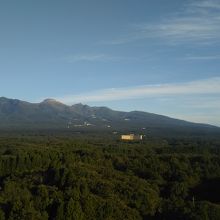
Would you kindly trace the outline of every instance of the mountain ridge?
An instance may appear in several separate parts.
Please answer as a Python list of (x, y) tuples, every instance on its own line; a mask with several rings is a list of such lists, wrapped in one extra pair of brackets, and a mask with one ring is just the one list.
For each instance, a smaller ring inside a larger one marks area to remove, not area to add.
[(61, 129), (84, 130), (119, 131), (141, 133), (145, 133), (149, 132), (156, 133), (165, 133), (169, 132), (180, 133), (195, 133), (195, 132), (203, 134), (215, 132), (220, 132), (220, 128), (216, 126), (207, 124), (190, 122), (161, 115), (136, 110), (129, 112), (119, 111), (113, 110), (107, 107), (92, 107), (80, 103), (72, 105), (66, 105), (54, 99), (46, 99), (38, 103), (32, 103), (16, 99), (11, 99), (3, 97), (0, 97), (0, 129), (21, 129), (25, 128), (36, 129)]

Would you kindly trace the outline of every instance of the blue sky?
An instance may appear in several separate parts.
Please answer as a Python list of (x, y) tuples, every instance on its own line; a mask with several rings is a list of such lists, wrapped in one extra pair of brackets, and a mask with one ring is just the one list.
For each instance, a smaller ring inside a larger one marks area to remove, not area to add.
[(94, 106), (108, 106), (115, 109), (128, 111), (133, 110), (143, 110), (197, 122), (211, 123), (220, 126), (220, 7), (220, 0), (147, 0), (24, 0), (0, 0), (0, 96), (25, 100), (32, 102), (38, 102), (47, 97), (55, 98), (67, 104), (72, 104), (80, 102)]

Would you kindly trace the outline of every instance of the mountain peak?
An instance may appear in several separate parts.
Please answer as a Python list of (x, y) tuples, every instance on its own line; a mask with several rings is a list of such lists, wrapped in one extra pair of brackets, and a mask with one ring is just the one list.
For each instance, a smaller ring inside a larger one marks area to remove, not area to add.
[(85, 112), (91, 111), (92, 107), (91, 107), (87, 105), (85, 105), (81, 103), (78, 103), (71, 106), (71, 108), (75, 111), (80, 113), (81, 111), (81, 113), (87, 111)]
[(25, 128), (48, 129), (63, 129), (67, 128), (77, 132), (80, 129), (90, 129), (92, 124), (92, 130), (103, 131), (103, 129), (109, 132), (113, 129), (119, 132), (145, 133), (150, 131), (150, 134), (167, 135), (189, 134), (202, 135), (220, 135), (220, 128), (208, 125), (197, 124), (175, 119), (169, 118), (168, 117), (150, 113), (137, 111), (129, 112), (114, 111), (106, 107), (92, 107), (80, 103), (70, 106), (64, 104), (54, 99), (49, 98), (40, 103), (31, 103), (22, 101), (15, 99), (9, 99), (1, 97), (0, 100), (0, 129), (18, 128), (19, 129)]
[(16, 99), (12, 99), (4, 97), (0, 97), (0, 102), (3, 103), (17, 104), (20, 103), (25, 103), (27, 102)]
[(88, 106), (81, 103), (75, 103), (77, 104), (73, 104), (72, 107), (76, 106), (74, 107), (79, 107)]
[(46, 98), (48, 99), (44, 99), (43, 102), (57, 102), (55, 99), (51, 98)]
[(43, 99), (42, 103), (51, 104), (62, 104), (62, 103), (56, 100), (51, 98), (48, 98), (44, 100)]

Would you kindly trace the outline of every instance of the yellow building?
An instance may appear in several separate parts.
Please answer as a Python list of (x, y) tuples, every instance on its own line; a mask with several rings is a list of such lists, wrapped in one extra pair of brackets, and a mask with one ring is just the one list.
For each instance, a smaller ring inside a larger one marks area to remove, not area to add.
[(121, 135), (121, 140), (142, 140), (143, 139), (143, 135), (128, 134), (126, 135)]

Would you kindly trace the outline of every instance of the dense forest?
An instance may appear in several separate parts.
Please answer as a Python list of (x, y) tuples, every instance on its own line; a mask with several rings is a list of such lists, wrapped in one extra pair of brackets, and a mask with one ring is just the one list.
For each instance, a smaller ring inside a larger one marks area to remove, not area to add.
[(147, 139), (141, 142), (122, 142), (117, 139), (91, 137), (86, 139), (82, 137), (44, 135), (21, 136), (5, 136), (0, 138), (0, 220), (8, 219), (13, 220), (19, 219), (26, 220), (77, 220), (102, 219), (110, 220), (125, 219), (129, 220), (148, 219), (165, 219), (220, 220), (220, 139), (187, 138)]

